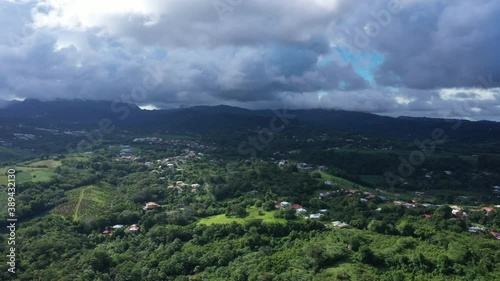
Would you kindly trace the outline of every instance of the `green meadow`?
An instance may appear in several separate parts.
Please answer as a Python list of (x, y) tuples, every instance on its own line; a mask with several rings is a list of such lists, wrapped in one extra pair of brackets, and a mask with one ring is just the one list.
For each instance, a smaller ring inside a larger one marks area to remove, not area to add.
[[(248, 214), (245, 218), (233, 217), (228, 217), (224, 214), (217, 215), (204, 218), (198, 221), (198, 224), (212, 225), (213, 224), (228, 224), (234, 222), (242, 224), (250, 220), (255, 219), (260, 219), (264, 222), (273, 223), (271, 222), (285, 223), (287, 220), (280, 218), (274, 218), (274, 211), (268, 212), (262, 210), (262, 208), (251, 207), (247, 209)], [(258, 215), (260, 210), (263, 215)]]

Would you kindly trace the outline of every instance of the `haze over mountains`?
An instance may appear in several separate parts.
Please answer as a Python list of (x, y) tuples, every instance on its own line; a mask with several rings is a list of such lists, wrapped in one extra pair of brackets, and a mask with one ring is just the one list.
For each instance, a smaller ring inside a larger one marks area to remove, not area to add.
[(360, 132), (403, 138), (423, 138), (430, 137), (433, 130), (437, 128), (444, 130), (450, 138), (463, 141), (479, 142), (486, 141), (500, 137), (500, 123), (491, 121), (461, 121), (445, 119), (402, 117), (394, 118), (368, 113), (338, 110), (311, 109), (305, 110), (252, 110), (222, 105), (218, 106), (199, 106), (167, 110), (141, 110), (137, 105), (125, 104), (116, 104), (106, 101), (58, 100), (46, 102), (31, 99), (21, 102), (7, 103), (5, 108), (0, 111), (0, 117), (3, 123), (23, 123), (31, 125), (55, 127), (75, 126), (76, 125), (91, 129), (98, 126), (99, 121), (105, 118), (111, 120), (116, 126), (125, 127), (177, 130), (204, 133), (223, 128), (244, 128), (249, 129), (269, 127), (270, 120), (275, 116), (286, 118), (289, 127), (297, 127), (322, 128)]

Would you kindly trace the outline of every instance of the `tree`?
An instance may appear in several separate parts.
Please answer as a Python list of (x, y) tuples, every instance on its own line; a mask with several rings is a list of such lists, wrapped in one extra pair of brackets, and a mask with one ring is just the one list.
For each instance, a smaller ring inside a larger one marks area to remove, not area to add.
[(442, 220), (446, 220), (451, 218), (452, 214), (452, 209), (448, 206), (442, 206), (438, 208), (437, 208), (434, 213), (433, 215), (433, 219), (438, 221)]
[(410, 236), (414, 235), (414, 228), (412, 224), (407, 220), (402, 220), (397, 224), (396, 228), (397, 230), (401, 235)]
[(385, 233), (385, 224), (382, 222), (377, 220), (373, 220), (368, 224), (367, 229), (370, 231), (378, 233)]

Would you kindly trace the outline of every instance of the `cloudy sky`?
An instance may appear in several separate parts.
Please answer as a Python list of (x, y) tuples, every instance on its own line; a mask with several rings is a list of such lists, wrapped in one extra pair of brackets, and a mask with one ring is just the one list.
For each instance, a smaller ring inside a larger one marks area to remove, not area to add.
[(74, 98), (123, 101), (136, 103), (148, 108), (172, 108), (180, 105), (225, 104), (250, 108), (337, 108), (382, 114), (500, 120), (500, 0), (374, 0), (370, 1), (352, 0), (108, 0), (1, 0), (0, 6), (0, 100), (31, 98), (47, 100), (55, 98)]

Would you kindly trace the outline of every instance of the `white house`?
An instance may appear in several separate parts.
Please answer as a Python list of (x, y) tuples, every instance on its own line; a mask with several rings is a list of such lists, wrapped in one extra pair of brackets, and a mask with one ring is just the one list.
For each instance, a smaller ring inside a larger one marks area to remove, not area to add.
[(320, 213), (315, 213), (317, 214), (312, 214), (308, 217), (311, 219), (318, 219), (322, 216), (321, 215)]
[(291, 203), (290, 202), (282, 201), (280, 204), (281, 207), (284, 208), (289, 208), (291, 207)]

